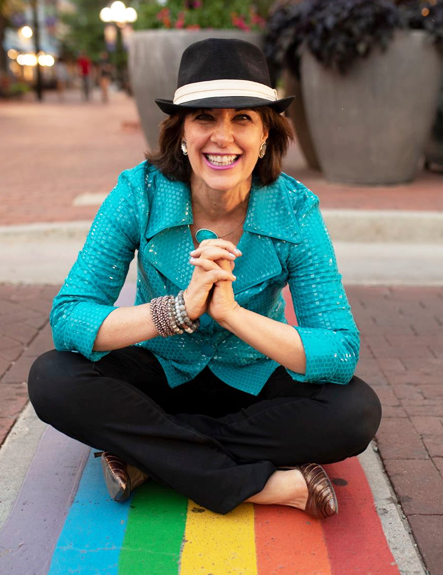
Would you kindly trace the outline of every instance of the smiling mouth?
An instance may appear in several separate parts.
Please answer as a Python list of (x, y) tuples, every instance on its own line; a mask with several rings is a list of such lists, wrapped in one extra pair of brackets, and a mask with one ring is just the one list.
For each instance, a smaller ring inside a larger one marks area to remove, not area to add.
[(217, 167), (221, 167), (233, 165), (240, 157), (240, 155), (222, 155), (204, 154), (207, 161), (212, 165)]

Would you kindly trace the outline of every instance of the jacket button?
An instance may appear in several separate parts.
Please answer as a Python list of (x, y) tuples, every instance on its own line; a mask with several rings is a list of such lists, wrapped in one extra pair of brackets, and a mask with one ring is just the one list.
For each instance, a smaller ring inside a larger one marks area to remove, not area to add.
[(200, 323), (202, 327), (206, 327), (210, 325), (212, 321), (212, 318), (206, 313), (199, 317), (200, 321)]
[(204, 343), (201, 347), (201, 353), (204, 355), (208, 356), (212, 356), (215, 350), (214, 346)]

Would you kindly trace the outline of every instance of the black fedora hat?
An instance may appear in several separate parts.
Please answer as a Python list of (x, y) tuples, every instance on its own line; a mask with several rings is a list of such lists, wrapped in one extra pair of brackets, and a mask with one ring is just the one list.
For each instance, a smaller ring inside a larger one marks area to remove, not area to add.
[(180, 64), (177, 86), (173, 100), (156, 99), (155, 101), (162, 111), (169, 115), (185, 108), (244, 108), (268, 106), (281, 113), (293, 102), (294, 96), (278, 99), (276, 90), (272, 88), (268, 69), (264, 54), (257, 46), (243, 40), (231, 39), (210, 38), (190, 45), (183, 53)]

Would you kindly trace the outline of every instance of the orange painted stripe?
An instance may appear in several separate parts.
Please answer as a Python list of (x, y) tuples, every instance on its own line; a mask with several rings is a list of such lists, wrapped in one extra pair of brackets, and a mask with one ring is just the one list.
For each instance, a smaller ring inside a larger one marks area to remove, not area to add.
[(255, 519), (255, 534), (258, 575), (327, 575), (331, 575), (327, 549), (320, 520), (310, 518), (303, 513), (291, 508), (282, 506), (266, 506), (254, 505)]
[(332, 575), (354, 575), (358, 573), (371, 573), (371, 575), (399, 575), (399, 571), (385, 537), (374, 503), (372, 493), (363, 470), (358, 459), (354, 457), (342, 462), (325, 466), (325, 470), (333, 481), (339, 503), (339, 514), (323, 522), (323, 529), (330, 560)]

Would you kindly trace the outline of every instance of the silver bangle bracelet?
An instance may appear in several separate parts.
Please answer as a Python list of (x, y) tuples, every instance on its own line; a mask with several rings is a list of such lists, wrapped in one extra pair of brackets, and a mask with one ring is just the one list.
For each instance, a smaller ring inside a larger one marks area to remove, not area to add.
[(167, 337), (178, 334), (182, 334), (183, 332), (192, 333), (198, 329), (200, 320), (192, 321), (187, 314), (184, 298), (184, 292), (180, 291), (177, 297), (170, 295), (158, 297), (151, 300), (150, 305), (150, 309), (152, 320), (160, 336)]

